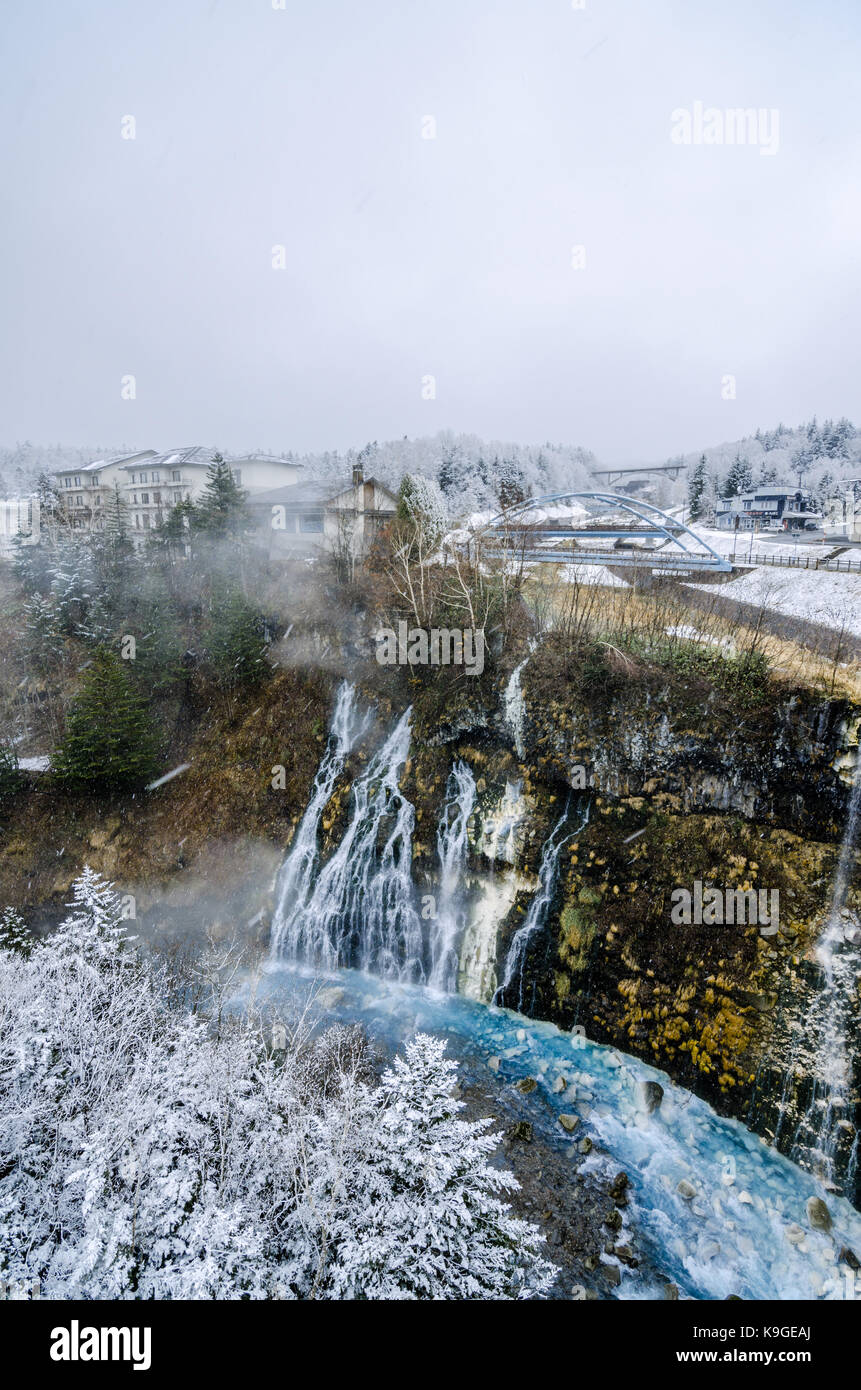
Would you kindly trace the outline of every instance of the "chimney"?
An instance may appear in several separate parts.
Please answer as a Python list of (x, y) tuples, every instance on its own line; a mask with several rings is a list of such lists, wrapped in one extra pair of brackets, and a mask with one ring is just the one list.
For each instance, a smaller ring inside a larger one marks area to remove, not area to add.
[(362, 485), (364, 481), (364, 477), (363, 466), (360, 464), (354, 464), (352, 471), (352, 482), (354, 487), (358, 487)]

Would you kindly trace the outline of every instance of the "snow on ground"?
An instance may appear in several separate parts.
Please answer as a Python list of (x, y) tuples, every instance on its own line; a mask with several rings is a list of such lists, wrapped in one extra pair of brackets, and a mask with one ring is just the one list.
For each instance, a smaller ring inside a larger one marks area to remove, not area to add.
[[(711, 584), (696, 584), (688, 586), (706, 592), (716, 592), (727, 598), (765, 607), (780, 613), (861, 635), (861, 574), (853, 572), (779, 568), (762, 565), (716, 589)], [(775, 554), (783, 556), (821, 556), (828, 553), (828, 545), (792, 544), (770, 541), (760, 533), (752, 539), (729, 532), (696, 527), (691, 528), (719, 553), (732, 557), (742, 566), (746, 563), (748, 554)]]
[(50, 758), (47, 756), (36, 756), (32, 757), (22, 757), (18, 759), (18, 766), (20, 770), (36, 772), (47, 771), (50, 766)]
[(687, 585), (704, 592), (718, 593), (723, 597), (765, 607), (774, 611), (837, 629), (845, 627), (846, 631), (861, 637), (861, 574), (829, 571), (771, 569), (767, 566), (759, 566), (749, 573), (716, 589), (711, 585)]

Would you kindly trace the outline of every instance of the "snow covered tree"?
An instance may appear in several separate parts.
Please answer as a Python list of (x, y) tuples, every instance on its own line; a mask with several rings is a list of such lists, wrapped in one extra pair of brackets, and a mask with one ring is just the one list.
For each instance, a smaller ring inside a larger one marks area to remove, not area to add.
[(753, 485), (753, 472), (748, 459), (737, 453), (726, 476), (722, 489), (722, 497), (731, 498), (749, 490)]
[(427, 554), (437, 547), (448, 529), (448, 509), (439, 484), (433, 479), (427, 477), (406, 475), (402, 480), (399, 490), (398, 519), (420, 534), (422, 554)]
[[(29, 956), (0, 939), (0, 1278), (41, 1283), (44, 1298), (504, 1298), (546, 1293), (557, 1272), (541, 1255), (537, 1229), (513, 1218), (500, 1195), (516, 1186), (512, 1177), (487, 1163), (496, 1142), (484, 1123), (463, 1122), (451, 1093), (456, 1072), (439, 1041), (419, 1035), (374, 1089), (366, 1044), (356, 1029), (339, 1028), (312, 1042), (297, 1027), (277, 1053), (269, 1052), (259, 1018), (228, 1016), (217, 1030), (167, 1003), (164, 983), (125, 938), (118, 897), (109, 882), (87, 867), (74, 884), (69, 913), (54, 934), (33, 943)], [(5, 914), (9, 938), (18, 936), (18, 915)]]
[(64, 639), (60, 630), (53, 602), (37, 591), (25, 606), (24, 647), (29, 661), (40, 675), (48, 672), (62, 661), (64, 649)]
[(458, 1066), (445, 1057), (445, 1041), (418, 1033), (373, 1091), (362, 1083), (346, 1084), (342, 1104), (349, 1124), (335, 1118), (347, 1142), (333, 1152), (329, 1208), (324, 1201), (318, 1209), (333, 1211), (325, 1232), (326, 1263), (319, 1280), (324, 1296), (336, 1298), (389, 1299), (483, 1299), (520, 1298), (545, 1293), (554, 1282), (558, 1270), (539, 1254), (543, 1239), (535, 1227), (514, 1217), (500, 1195), (517, 1187), (516, 1178), (487, 1162), (500, 1137), (487, 1132), (491, 1120), (467, 1121), (457, 1117), (465, 1105), (453, 1096)]
[(7, 907), (0, 916), (0, 950), (14, 951), (26, 956), (30, 954), (33, 943), (33, 938), (20, 914), (13, 907)]
[(703, 518), (707, 509), (707, 496), (709, 484), (709, 473), (706, 455), (702, 454), (697, 462), (690, 471), (688, 483), (688, 496), (689, 518), (692, 522)]
[(132, 685), (119, 659), (105, 648), (98, 648), (86, 670), (82, 687), (68, 715), (62, 740), (52, 759), (52, 770), (59, 781), (74, 788), (117, 789), (141, 786), (153, 772), (156, 758), (156, 737), (145, 699)]

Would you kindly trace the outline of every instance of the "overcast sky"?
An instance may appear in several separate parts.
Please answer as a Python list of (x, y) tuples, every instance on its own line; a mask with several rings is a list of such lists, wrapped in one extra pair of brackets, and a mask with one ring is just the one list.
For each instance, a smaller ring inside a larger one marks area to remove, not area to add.
[[(0, 442), (124, 443), (160, 447), (198, 442), (307, 451), (454, 429), (500, 439), (581, 443), (609, 461), (653, 459), (816, 414), (861, 416), (858, 340), (861, 261), (861, 6), (854, 0), (585, 0), (413, 0), (238, 0), (35, 0), (3, 7), (2, 338)], [(699, 103), (722, 110), (743, 106), (779, 112), (777, 148), (673, 142), (673, 112)], [(135, 399), (123, 399), (121, 380), (133, 375)], [(273, 247), (282, 246), (285, 269), (273, 268)]]

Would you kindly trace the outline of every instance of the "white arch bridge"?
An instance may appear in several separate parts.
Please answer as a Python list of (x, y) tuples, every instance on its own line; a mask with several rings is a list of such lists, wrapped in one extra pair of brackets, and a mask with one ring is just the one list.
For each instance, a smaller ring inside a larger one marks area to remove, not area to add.
[[(510, 557), (537, 563), (602, 565), (610, 569), (631, 569), (682, 577), (705, 572), (732, 575), (734, 566), (678, 518), (645, 501), (611, 492), (579, 491), (541, 496), (512, 506), (472, 532), (472, 541), (485, 556)], [(563, 510), (566, 502), (579, 503), (599, 510), (593, 521), (566, 525), (564, 517), (541, 515), (551, 508)], [(622, 519), (612, 513), (624, 512)]]

